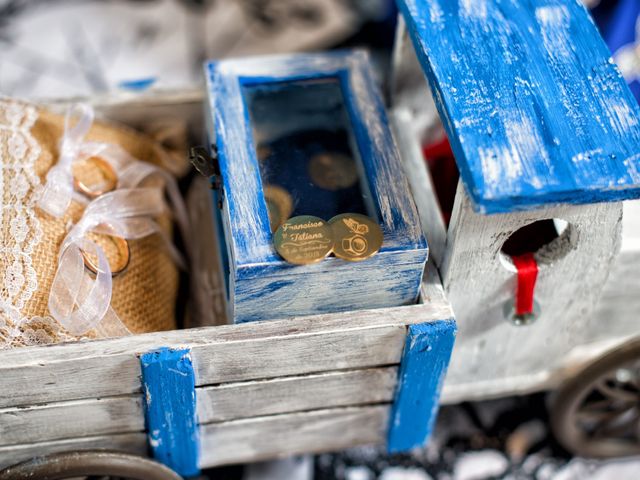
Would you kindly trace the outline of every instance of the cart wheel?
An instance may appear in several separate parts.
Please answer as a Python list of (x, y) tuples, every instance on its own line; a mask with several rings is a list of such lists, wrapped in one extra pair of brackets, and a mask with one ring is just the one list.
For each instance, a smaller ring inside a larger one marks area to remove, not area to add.
[(180, 476), (162, 464), (138, 456), (116, 452), (102, 451), (84, 451), (82, 452), (70, 452), (54, 454), (35, 458), (0, 471), (0, 480), (16, 480), (20, 479), (55, 480), (89, 477), (110, 478), (114, 477), (133, 480), (181, 480)]
[(577, 455), (602, 458), (635, 455), (640, 454), (640, 341), (632, 341), (607, 354), (588, 366), (559, 390), (551, 410), (551, 420), (553, 432), (560, 443), (568, 450)]

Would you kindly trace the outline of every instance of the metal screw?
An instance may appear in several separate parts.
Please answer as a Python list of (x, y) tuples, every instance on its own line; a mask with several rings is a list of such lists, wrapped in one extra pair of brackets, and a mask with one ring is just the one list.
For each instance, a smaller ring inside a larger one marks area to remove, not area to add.
[(538, 303), (534, 300), (534, 307), (533, 312), (524, 314), (516, 314), (514, 301), (510, 300), (505, 303), (504, 307), (504, 311), (505, 317), (510, 321), (516, 326), (525, 326), (533, 324), (540, 316), (540, 307)]

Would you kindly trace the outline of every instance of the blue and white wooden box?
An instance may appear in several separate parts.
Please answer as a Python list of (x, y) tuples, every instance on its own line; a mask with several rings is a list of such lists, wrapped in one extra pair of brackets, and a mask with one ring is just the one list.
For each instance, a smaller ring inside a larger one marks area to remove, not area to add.
[[(373, 79), (366, 54), (361, 51), (332, 53), (272, 56), (212, 62), (205, 65), (209, 106), (207, 119), (210, 142), (216, 146), (222, 182), (222, 192), (214, 192), (213, 202), (222, 209), (216, 209), (223, 246), (229, 315), (236, 323), (309, 314), (395, 306), (416, 303), (427, 256), (427, 248), (411, 193), (388, 125), (382, 101)], [(273, 246), (268, 211), (263, 188), (268, 182), (286, 183), (293, 188), (294, 215), (311, 214), (327, 220), (340, 213), (362, 213), (376, 219), (382, 227), (385, 241), (379, 253), (363, 262), (353, 263), (330, 256), (317, 264), (301, 266), (288, 264), (277, 254)], [(327, 146), (354, 157), (359, 179), (350, 196), (336, 197), (336, 193), (312, 187), (305, 165), (313, 151), (320, 151)], [(264, 149), (278, 152), (267, 160), (261, 159)], [(264, 165), (268, 160), (271, 170), (267, 172)]]

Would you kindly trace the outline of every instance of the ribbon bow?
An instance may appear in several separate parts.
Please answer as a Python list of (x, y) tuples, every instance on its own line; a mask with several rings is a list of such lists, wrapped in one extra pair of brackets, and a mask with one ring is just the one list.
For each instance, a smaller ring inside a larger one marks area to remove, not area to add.
[[(64, 215), (70, 204), (73, 194), (73, 183), (72, 166), (79, 156), (83, 143), (84, 138), (93, 123), (94, 115), (93, 110), (90, 106), (83, 104), (77, 104), (68, 110), (65, 120), (64, 134), (60, 142), (58, 163), (49, 170), (46, 177), (46, 183), (39, 198), (38, 205), (41, 209), (58, 218)], [(71, 127), (74, 117), (78, 117), (76, 123)]]
[[(102, 336), (116, 336), (130, 333), (110, 306), (112, 291), (112, 274), (109, 262), (104, 251), (98, 244), (87, 237), (88, 232), (121, 237), (127, 240), (139, 239), (154, 234), (160, 234), (174, 261), (183, 269), (184, 263), (181, 256), (153, 218), (166, 211), (164, 196), (165, 188), (171, 204), (176, 222), (184, 238), (188, 228), (187, 213), (174, 178), (167, 172), (155, 166), (135, 159), (118, 145), (83, 141), (93, 121), (93, 110), (85, 105), (79, 105), (70, 110), (65, 120), (65, 131), (61, 144), (59, 163), (49, 171), (45, 188), (38, 205), (49, 213), (58, 217), (64, 215), (73, 195), (72, 165), (76, 161), (98, 155), (110, 164), (118, 178), (117, 189), (100, 196), (88, 203), (81, 219), (70, 230), (62, 243), (58, 259), (58, 266), (50, 292), (48, 305), (51, 315), (73, 335), (82, 335), (94, 328)], [(86, 271), (83, 254), (97, 258), (97, 270), (94, 278)], [(154, 175), (163, 179), (159, 187), (142, 187), (143, 182)], [(71, 127), (71, 117), (77, 113), (79, 120)]]
[[(81, 335), (94, 328), (107, 317), (107, 329), (123, 330), (124, 326), (110, 306), (112, 290), (112, 278), (110, 264), (102, 248), (85, 235), (90, 232), (108, 235), (114, 235), (128, 239), (138, 239), (161, 231), (158, 224), (150, 217), (160, 215), (163, 210), (162, 190), (156, 188), (132, 188), (112, 191), (99, 197), (89, 204), (80, 220), (68, 233), (61, 246), (58, 262), (58, 268), (51, 288), (48, 305), (51, 315), (58, 321), (72, 334)], [(97, 272), (94, 279), (85, 268), (83, 253), (97, 257)]]

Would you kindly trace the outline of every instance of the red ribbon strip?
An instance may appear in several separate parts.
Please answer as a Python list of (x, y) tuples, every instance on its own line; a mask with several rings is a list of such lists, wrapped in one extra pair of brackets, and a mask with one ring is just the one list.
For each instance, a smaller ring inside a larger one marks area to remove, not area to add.
[(453, 158), (453, 153), (449, 143), (446, 135), (443, 135), (441, 138), (427, 145), (423, 145), (423, 155), (428, 159), (432, 159), (440, 157), (449, 157)]
[(534, 305), (534, 293), (538, 272), (538, 265), (532, 253), (526, 253), (518, 256), (512, 256), (512, 260), (517, 272), (517, 283), (516, 292), (515, 311), (516, 315), (524, 315), (533, 313)]

